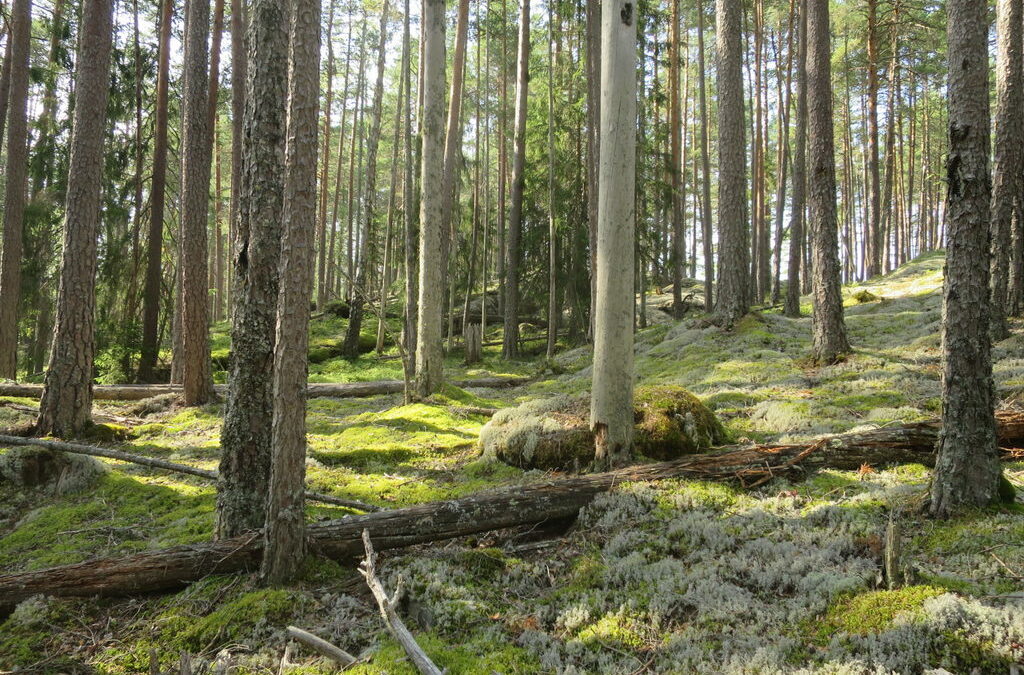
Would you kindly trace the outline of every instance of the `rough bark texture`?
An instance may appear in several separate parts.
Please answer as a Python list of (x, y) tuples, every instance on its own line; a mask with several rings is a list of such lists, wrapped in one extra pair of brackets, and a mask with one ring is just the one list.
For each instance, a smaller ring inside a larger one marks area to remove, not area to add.
[(832, 364), (841, 355), (849, 351), (843, 314), (838, 243), (833, 112), (830, 61), (831, 57), (828, 0), (806, 0), (807, 18), (807, 41), (808, 157), (809, 170), (808, 185), (809, 219), (812, 236), (813, 334), (812, 358), (820, 364)]
[(867, 24), (866, 50), (867, 62), (867, 132), (868, 136), (867, 177), (868, 204), (866, 230), (867, 247), (866, 276), (869, 278), (881, 273), (882, 241), (880, 226), (880, 183), (877, 106), (879, 86), (878, 69), (878, 0), (866, 0)]
[(502, 357), (506, 359), (516, 358), (518, 354), (519, 322), (519, 309), (520, 245), (523, 226), (523, 196), (525, 176), (525, 156), (530, 47), (529, 0), (521, 0), (517, 64), (517, 80), (515, 104), (515, 119), (510, 194), (510, 208), (505, 256), (506, 278), (504, 288), (505, 294)]
[(208, 108), (208, 41), (210, 30), (210, 8), (208, 0), (188, 0), (185, 33), (184, 91), (182, 105), (182, 203), (181, 226), (182, 251), (181, 264), (182, 271), (181, 316), (182, 349), (181, 374), (185, 405), (201, 405), (209, 400), (212, 390), (208, 327), (209, 310), (207, 225), (211, 163), (210, 126)]
[(266, 582), (277, 584), (289, 580), (298, 573), (305, 555), (305, 523), (304, 490), (306, 446), (306, 383), (308, 368), (307, 354), (316, 220), (316, 182), (320, 70), (320, 0), (291, 0), (288, 70), (288, 121), (285, 156), (284, 227), (281, 249), (281, 277), (274, 358), (272, 452), (261, 575)]
[(700, 133), (702, 185), (701, 190), (701, 214), (704, 264), (704, 307), (710, 310), (714, 305), (713, 285), (714, 281), (713, 226), (712, 217), (711, 194), (710, 142), (705, 65), (704, 14), (704, 1), (699, 0), (697, 7), (698, 62)]
[(404, 162), (403, 199), (403, 220), (405, 283), (405, 302), (403, 318), (403, 342), (406, 355), (404, 362), (405, 377), (411, 381), (415, 376), (416, 328), (418, 297), (418, 242), (417, 225), (414, 213), (416, 207), (415, 186), (413, 172), (414, 164), (412, 122), (413, 115), (411, 89), (411, 65), (410, 0), (404, 0), (403, 31), (403, 78), (404, 84), (401, 94), (405, 101), (407, 113), (404, 118), (403, 145)]
[(989, 210), (991, 191), (989, 168), (989, 101), (987, 36), (987, 5), (973, 0), (949, 0), (948, 7), (948, 59), (949, 153), (947, 161), (947, 251), (944, 290), (942, 336), (943, 362), (942, 395), (943, 432), (938, 444), (938, 459), (932, 486), (931, 513), (944, 517), (960, 506), (989, 504), (996, 496), (1000, 474), (993, 417), (994, 398), (989, 327), (990, 305), (988, 256), (990, 251)]
[[(588, 337), (593, 340), (594, 318), (594, 310), (596, 306), (597, 242), (598, 206), (599, 190), (600, 128), (601, 66), (601, 0), (586, 0), (586, 43), (587, 55), (586, 59), (587, 87), (587, 211), (590, 269), (590, 293)], [(499, 218), (501, 213), (501, 193), (499, 193)], [(502, 278), (499, 265), (499, 280)]]
[(143, 307), (142, 340), (138, 377), (139, 382), (153, 382), (159, 354), (159, 316), (161, 293), (165, 203), (168, 144), (168, 94), (171, 46), (170, 42), (174, 0), (162, 0), (161, 5), (158, 65), (155, 110), (151, 192)]
[(83, 4), (75, 83), (76, 95), (63, 229), (64, 235), (53, 344), (45, 379), (36, 431), (41, 435), (74, 436), (91, 423), (93, 368), (95, 352), (95, 294), (101, 187), (103, 178), (103, 154), (109, 85), (112, 26), (112, 0), (89, 0)]
[(3, 219), (3, 245), (0, 251), (0, 379), (15, 379), (17, 356), (17, 318), (20, 293), (27, 163), (27, 108), (31, 29), (31, 0), (14, 0), (11, 8), (9, 41), (11, 46), (10, 56), (11, 68), (7, 131), (6, 180)]
[(443, 382), (443, 356), (441, 340), (443, 295), (444, 289), (441, 250), (443, 206), (441, 191), (435, 187), (441, 185), (443, 175), (444, 129), (444, 0), (424, 0), (422, 23), (422, 100), (421, 138), (422, 142), (420, 223), (419, 244), (420, 253), (419, 290), (415, 368), (417, 395), (426, 397), (438, 390)]
[[(437, 502), (316, 523), (307, 528), (307, 546), (336, 559), (355, 560), (362, 552), (361, 531), (368, 528), (378, 549), (395, 549), (487, 531), (572, 518), (597, 495), (625, 482), (676, 478), (736, 482), (747, 488), (761, 485), (776, 477), (801, 477), (825, 467), (846, 470), (897, 463), (934, 464), (939, 425), (933, 421), (826, 438), (804, 445), (770, 445), (726, 448), (673, 461), (633, 466), (605, 473), (592, 474), (486, 492), (451, 501)], [(262, 539), (257, 531), (231, 539), (171, 548), (122, 557), (108, 558), (31, 572), (0, 576), (0, 605), (13, 604), (38, 593), (60, 596), (119, 596), (177, 588), (211, 574), (256, 569), (262, 554)], [(1018, 411), (1000, 415), (1000, 441), (1012, 448), (1024, 443), (1024, 417)]]
[(715, 307), (721, 321), (726, 326), (731, 326), (748, 311), (750, 294), (748, 284), (750, 270), (746, 205), (746, 151), (742, 63), (743, 55), (741, 24), (742, 4), (739, 0), (716, 0), (716, 25), (719, 144), (719, 203), (718, 207), (719, 235), (719, 289)]
[(804, 222), (806, 191), (806, 151), (808, 112), (807, 107), (807, 13), (806, 0), (796, 0), (799, 8), (798, 35), (798, 50), (796, 76), (797, 82), (796, 139), (793, 166), (793, 189), (787, 286), (784, 312), (786, 316), (796, 318), (800, 316), (800, 297), (801, 293), (800, 272), (805, 236)]
[(1011, 239), (1015, 201), (1021, 199), (1022, 172), (1021, 136), (1024, 129), (1024, 41), (1022, 22), (1024, 13), (1023, 0), (998, 0), (997, 5), (997, 38), (996, 105), (994, 115), (994, 135), (993, 182), (991, 208), (992, 256), (991, 263), (991, 332), (993, 340), (998, 341), (1009, 336), (1007, 318), (1010, 308), (1008, 293), (1008, 279), (1010, 275)]
[(633, 440), (633, 351), (636, 119), (636, 38), (637, 8), (631, 0), (605, 0), (602, 6), (601, 136), (602, 142), (599, 171), (597, 266), (593, 372), (590, 424), (595, 434), (595, 464), (605, 467), (620, 463), (631, 455)]
[(252, 4), (248, 39), (249, 67), (242, 142), (241, 202), (235, 227), (238, 246), (234, 259), (234, 306), (232, 314), (232, 356), (222, 441), (224, 450), (221, 458), (217, 500), (218, 508), (217, 536), (226, 538), (263, 525), (270, 463), (275, 325), (278, 297), (284, 179), (285, 102), (287, 71), (287, 14), (275, 0), (258, 0)]

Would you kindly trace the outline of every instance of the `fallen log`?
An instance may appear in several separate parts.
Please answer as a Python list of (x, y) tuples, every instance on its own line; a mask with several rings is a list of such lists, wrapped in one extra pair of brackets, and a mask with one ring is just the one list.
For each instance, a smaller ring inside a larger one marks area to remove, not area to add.
[[(389, 550), (495, 530), (572, 518), (598, 494), (624, 482), (684, 478), (712, 481), (737, 481), (745, 487), (754, 487), (777, 477), (801, 477), (820, 468), (857, 469), (863, 466), (914, 462), (932, 466), (939, 427), (938, 422), (924, 422), (820, 439), (812, 443), (721, 448), (714, 452), (685, 457), (674, 461), (633, 466), (602, 473), (576, 476), (486, 492), (459, 499), (425, 504), (310, 524), (307, 529), (310, 550), (343, 560), (355, 560), (363, 554), (362, 531), (368, 529), (378, 550)], [(262, 554), (262, 536), (257, 532), (234, 538), (67, 565), (37, 571), (0, 576), (0, 604), (11, 605), (39, 593), (57, 596), (115, 596), (175, 589), (211, 574), (258, 569)], [(1001, 442), (1008, 446), (1024, 444), (1024, 412), (1008, 411), (997, 414)]]
[[(404, 384), (402, 380), (381, 380), (377, 381), (341, 383), (311, 383), (307, 385), (307, 397), (351, 398), (390, 394), (403, 392)], [(181, 385), (157, 384), (155, 385), (95, 385), (93, 389), (94, 398), (98, 400), (109, 400), (132, 401), (144, 399), (159, 395), (181, 393)], [(518, 386), (530, 381), (525, 377), (482, 377), (477, 378), (454, 380), (450, 383), (460, 387), (489, 388), (501, 388)], [(43, 386), (35, 384), (3, 383), (0, 386), (0, 396), (31, 398), (41, 398)], [(227, 385), (214, 385), (214, 391), (223, 396), (227, 391)]]
[[(149, 467), (198, 477), (214, 481), (219, 477), (216, 471), (180, 464), (159, 459), (96, 446), (27, 437), (0, 435), (0, 446), (21, 446), (40, 447), (61, 452), (113, 459)], [(305, 497), (310, 500), (370, 512), (380, 510), (375, 506), (356, 501), (310, 491), (305, 491)]]

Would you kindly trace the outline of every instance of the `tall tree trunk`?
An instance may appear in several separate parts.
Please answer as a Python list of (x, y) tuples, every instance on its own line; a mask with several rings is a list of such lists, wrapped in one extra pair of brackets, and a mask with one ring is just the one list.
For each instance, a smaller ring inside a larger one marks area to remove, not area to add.
[(807, 56), (807, 4), (808, 0), (797, 0), (799, 14), (798, 31), (796, 136), (793, 175), (793, 193), (791, 210), (790, 239), (786, 297), (784, 311), (786, 316), (796, 318), (800, 316), (800, 298), (802, 289), (800, 275), (806, 236), (804, 231), (805, 199), (807, 183), (806, 175), (808, 107)]
[(451, 239), (452, 232), (455, 228), (455, 220), (458, 209), (458, 172), (461, 155), (462, 129), (461, 115), (465, 75), (466, 51), (468, 38), (469, 0), (458, 0), (455, 43), (452, 61), (452, 80), (450, 88), (445, 138), (444, 161), (444, 169), (441, 189), (443, 198), (442, 217), (443, 265), (445, 270), (449, 270), (449, 258), (451, 249), (454, 243)]
[(1011, 235), (1015, 199), (1021, 199), (1022, 175), (1021, 135), (1024, 130), (1024, 93), (1024, 39), (1022, 35), (1022, 17), (1024, 5), (1021, 0), (1000, 0), (997, 4), (997, 39), (996, 106), (994, 117), (994, 150), (992, 195), (991, 330), (993, 341), (999, 341), (1010, 335), (1006, 319), (1009, 310), (1008, 283), (1012, 239)]
[(601, 0), (586, 0), (587, 83), (587, 218), (589, 243), (590, 285), (588, 337), (593, 340), (596, 301), (598, 214), (600, 146), (601, 64), (601, 31), (602, 17)]
[(680, 60), (679, 47), (681, 26), (680, 15), (680, 0), (672, 0), (672, 14), (669, 47), (669, 119), (670, 159), (671, 165), (669, 170), (672, 235), (671, 261), (672, 265), (672, 309), (675, 316), (680, 317), (683, 311), (682, 284), (684, 274), (685, 250), (683, 204), (686, 196), (682, 194), (682, 179), (684, 168), (682, 157), (682, 126), (679, 81)]
[(705, 63), (704, 20), (704, 7), (703, 0), (698, 0), (697, 6), (698, 64), (701, 165), (702, 172), (701, 213), (703, 248), (705, 309), (710, 311), (714, 304), (715, 299), (713, 288), (715, 278), (711, 194), (710, 143)]
[(6, 36), (2, 68), (0, 68), (0, 147), (2, 147), (8, 118), (13, 62), (13, 43), (10, 18), (5, 24), (2, 34)]
[(335, 60), (333, 34), (336, 0), (331, 0), (329, 6), (326, 40), (327, 44), (327, 65), (326, 69), (327, 87), (324, 104), (323, 125), (323, 143), (320, 181), (319, 210), (317, 228), (317, 248), (316, 303), (317, 309), (323, 310), (327, 301), (326, 270), (328, 254), (327, 209), (330, 183), (328, 179), (330, 163), (333, 97), (334, 99), (333, 85), (335, 74)]
[(849, 349), (843, 314), (838, 246), (838, 229), (836, 203), (835, 155), (831, 73), (831, 51), (828, 0), (807, 0), (807, 69), (809, 158), (809, 211), (812, 236), (813, 316), (813, 358), (820, 364), (832, 364)]
[(369, 295), (370, 287), (368, 282), (372, 260), (370, 242), (373, 236), (373, 221), (375, 217), (377, 189), (377, 159), (382, 119), (384, 74), (387, 39), (388, 1), (384, 0), (380, 24), (376, 79), (373, 98), (373, 116), (367, 143), (367, 159), (364, 192), (362, 202), (363, 209), (359, 253), (359, 266), (357, 276), (354, 282), (355, 291), (350, 299), (350, 313), (346, 336), (341, 351), (351, 359), (359, 355), (359, 342), (365, 303)]
[[(281, 245), (281, 276), (274, 355), (274, 391), (271, 469), (261, 575), (264, 581), (277, 584), (290, 580), (299, 572), (305, 553), (305, 524), (304, 491), (306, 440), (306, 385), (308, 366), (308, 335), (317, 212), (317, 137), (319, 96), (321, 4), (319, 0), (291, 0), (287, 134), (285, 156), (286, 167), (283, 203), (283, 235)], [(382, 13), (387, 16), (386, 1)]]
[(89, 0), (83, 4), (75, 79), (76, 100), (74, 114), (64, 224), (64, 238), (53, 347), (45, 380), (36, 432), (41, 435), (74, 436), (91, 424), (93, 370), (95, 347), (94, 318), (97, 259), (96, 254), (100, 215), (100, 200), (103, 175), (103, 153), (109, 85), (112, 29), (112, 0)]
[(231, 0), (231, 16), (230, 27), (232, 39), (231, 49), (232, 73), (231, 115), (232, 121), (231, 163), (229, 228), (230, 232), (225, 274), (230, 277), (228, 281), (228, 311), (230, 319), (236, 290), (234, 286), (235, 277), (232, 273), (233, 260), (241, 247), (236, 230), (239, 216), (243, 166), (242, 153), (246, 89), (247, 85), (247, 0)]
[(746, 174), (741, 25), (742, 3), (738, 0), (716, 0), (716, 33), (717, 53), (719, 152), (719, 286), (716, 310), (720, 320), (726, 326), (731, 326), (748, 311), (750, 300), (748, 230), (746, 207)]
[(419, 245), (420, 252), (419, 289), (415, 371), (416, 377), (416, 393), (423, 398), (437, 391), (443, 382), (443, 355), (441, 339), (442, 313), (444, 286), (442, 272), (441, 247), (443, 223), (443, 194), (430, 187), (440, 185), (443, 179), (444, 163), (444, 42), (445, 0), (424, 0), (422, 21), (422, 118), (420, 123), (422, 144), (420, 222)]
[[(173, 13), (174, 0), (162, 0), (161, 5), (159, 47), (154, 130), (154, 145), (152, 165), (152, 181), (150, 197), (150, 219), (148, 231), (147, 258), (143, 308), (143, 331), (138, 380), (146, 383), (156, 381), (155, 372), (159, 351), (159, 340), (158, 325), (161, 296), (163, 239), (167, 167), (168, 107), (168, 94), (171, 28)], [(233, 202), (236, 189), (232, 186)]]
[(218, 483), (216, 536), (223, 539), (263, 527), (270, 469), (276, 309), (278, 302), (284, 183), (285, 106), (288, 44), (287, 27), (288, 15), (276, 0), (256, 0), (252, 3), (247, 39), (249, 50), (242, 141), (242, 168), (238, 219), (235, 225), (237, 248), (233, 261), (235, 290), (231, 332), (233, 353), (221, 443), (222, 448)]
[(548, 296), (546, 358), (550, 359), (554, 357), (558, 330), (559, 307), (557, 293), (557, 241), (555, 195), (554, 185), (555, 179), (554, 94), (555, 63), (554, 54), (554, 12), (553, 3), (548, 4), (548, 85), (547, 89), (548, 107), (547, 139), (548, 145), (548, 220)]
[(518, 316), (520, 265), (520, 248), (523, 214), (523, 193), (525, 177), (525, 155), (530, 43), (530, 18), (529, 0), (521, 0), (517, 64), (517, 75), (514, 140), (511, 182), (511, 198), (506, 255), (506, 274), (503, 341), (502, 356), (506, 359), (518, 358), (519, 320)]
[(880, 185), (877, 108), (879, 87), (878, 70), (878, 0), (866, 0), (867, 4), (867, 128), (868, 142), (867, 173), (868, 203), (866, 235), (867, 241), (867, 277), (872, 277), (881, 273), (882, 253), (882, 242), (880, 222)]
[(931, 488), (930, 512), (936, 516), (947, 516), (961, 506), (986, 506), (996, 498), (1001, 471), (997, 449), (989, 326), (990, 309), (989, 270), (988, 258), (990, 250), (989, 213), (991, 194), (989, 168), (988, 5), (970, 0), (948, 0), (948, 13), (949, 115), (949, 153), (947, 163), (948, 192), (947, 197), (948, 221), (946, 272), (944, 287), (942, 337), (943, 361), (942, 430), (937, 448), (937, 460)]
[(636, 92), (637, 14), (635, 5), (629, 0), (604, 0), (602, 7), (602, 31), (601, 106), (597, 268), (598, 272), (595, 318), (593, 374), (590, 425), (595, 434), (595, 465), (608, 467), (630, 458), (633, 442), (633, 353), (635, 190), (636, 131)]
[(3, 245), (0, 251), (0, 379), (15, 379), (18, 342), (18, 306), (20, 295), (27, 164), (27, 114), (31, 37), (31, 0), (13, 0), (10, 18), (11, 72), (7, 130), (6, 185), (4, 199), (3, 228)]
[(208, 285), (207, 224), (211, 161), (211, 149), (208, 104), (208, 48), (210, 9), (208, 0), (188, 0), (185, 34), (185, 80), (182, 110), (183, 121), (182, 144), (182, 213), (181, 217), (182, 265), (181, 323), (183, 352), (182, 371), (183, 398), (186, 405), (201, 405), (209, 400), (212, 390), (208, 327), (209, 306)]
[(404, 159), (403, 203), (405, 278), (405, 299), (403, 337), (406, 356), (404, 366), (406, 379), (411, 381), (415, 376), (415, 363), (417, 330), (416, 326), (418, 299), (418, 279), (419, 275), (417, 242), (418, 238), (414, 209), (416, 205), (414, 195), (415, 189), (413, 175), (414, 156), (413, 152), (411, 74), (410, 0), (404, 0), (403, 33), (403, 64), (404, 88), (400, 95), (405, 99), (407, 113), (404, 119), (404, 136), (403, 143)]

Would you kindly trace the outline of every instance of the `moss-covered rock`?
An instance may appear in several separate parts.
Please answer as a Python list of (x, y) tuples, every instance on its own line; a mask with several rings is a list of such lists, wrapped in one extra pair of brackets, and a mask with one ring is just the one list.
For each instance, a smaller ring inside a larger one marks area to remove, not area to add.
[[(585, 397), (560, 396), (526, 403), (518, 407), (499, 411), (480, 433), (483, 456), (523, 468), (580, 470), (592, 462), (594, 455), (594, 438), (589, 426), (589, 400)], [(681, 387), (666, 385), (637, 388), (634, 401), (635, 449), (638, 454), (657, 459), (666, 460), (693, 453), (724, 442), (726, 433), (714, 414), (696, 397)]]
[(37, 448), (19, 448), (0, 453), (0, 483), (7, 482), (20, 487), (50, 487), (55, 494), (65, 494), (78, 491), (91, 486), (109, 470), (102, 462), (87, 456), (74, 455)]
[(879, 296), (865, 289), (861, 289), (852, 295), (853, 300), (860, 304), (875, 302), (881, 299)]

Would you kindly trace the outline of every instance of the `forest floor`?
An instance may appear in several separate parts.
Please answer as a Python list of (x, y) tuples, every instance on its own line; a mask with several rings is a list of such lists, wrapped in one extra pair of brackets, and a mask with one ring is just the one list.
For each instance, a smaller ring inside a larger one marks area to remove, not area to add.
[[(1007, 476), (1018, 488), (1018, 501), (937, 523), (918, 514), (929, 471), (919, 464), (875, 468), (870, 473), (822, 471), (797, 484), (775, 480), (755, 490), (683, 479), (627, 484), (597, 498), (564, 537), (530, 542), (486, 535), (384, 555), (379, 564), (388, 588), (402, 575), (407, 591), (402, 610), (423, 648), (450, 673), (774, 673), (914, 673), (942, 667), (953, 673), (1006, 673), (1024, 658), (1024, 462), (1006, 464)], [(774, 310), (751, 314), (727, 334), (698, 317), (656, 323), (636, 335), (638, 384), (682, 384), (716, 412), (735, 441), (791, 440), (936, 417), (940, 406), (939, 331), (943, 258), (933, 253), (886, 276), (845, 290), (852, 355), (839, 365), (818, 369), (809, 367), (810, 318), (789, 319)], [(348, 673), (415, 673), (388, 632), (354, 568), (312, 557), (301, 581), (284, 589), (261, 589), (250, 575), (213, 576), (174, 594), (110, 600), (31, 598), (0, 625), (0, 672), (150, 673), (151, 651), (166, 672), (186, 650), (198, 661), (232, 664), (231, 673), (278, 673), (285, 650), (284, 626), (297, 625), (367, 659)], [(589, 350), (565, 350), (551, 363), (539, 358), (508, 364), (490, 350), (480, 366), (468, 370), (454, 354), (446, 363), (448, 376), (532, 375), (532, 383), (507, 391), (448, 388), (427, 402), (404, 406), (400, 396), (310, 400), (308, 476), (312, 489), (392, 508), (549, 478), (480, 459), (477, 439), (488, 418), (462, 411), (467, 407), (499, 407), (589, 388)], [(207, 481), (108, 461), (107, 469), (87, 485), (28, 488), (0, 480), (0, 569), (5, 573), (207, 540), (213, 527), (214, 489)], [(116, 447), (206, 468), (216, 468), (222, 404), (197, 409), (100, 402), (99, 411), (142, 419)], [(319, 319), (313, 326), (311, 381), (400, 379), (400, 362), (368, 355), (352, 361), (331, 357), (331, 349), (344, 335), (344, 319)], [(995, 349), (995, 376), (1001, 399), (1011, 403), (1024, 393), (1024, 324)], [(891, 591), (879, 588), (881, 539), (891, 512), (901, 520), (908, 586)], [(300, 648), (290, 652), (288, 673), (331, 673), (332, 664)], [(0, 427), (25, 423), (29, 414), (0, 406)], [(310, 519), (341, 518), (345, 508), (310, 506)], [(214, 343), (214, 358), (223, 358), (228, 347), (222, 326)]]

